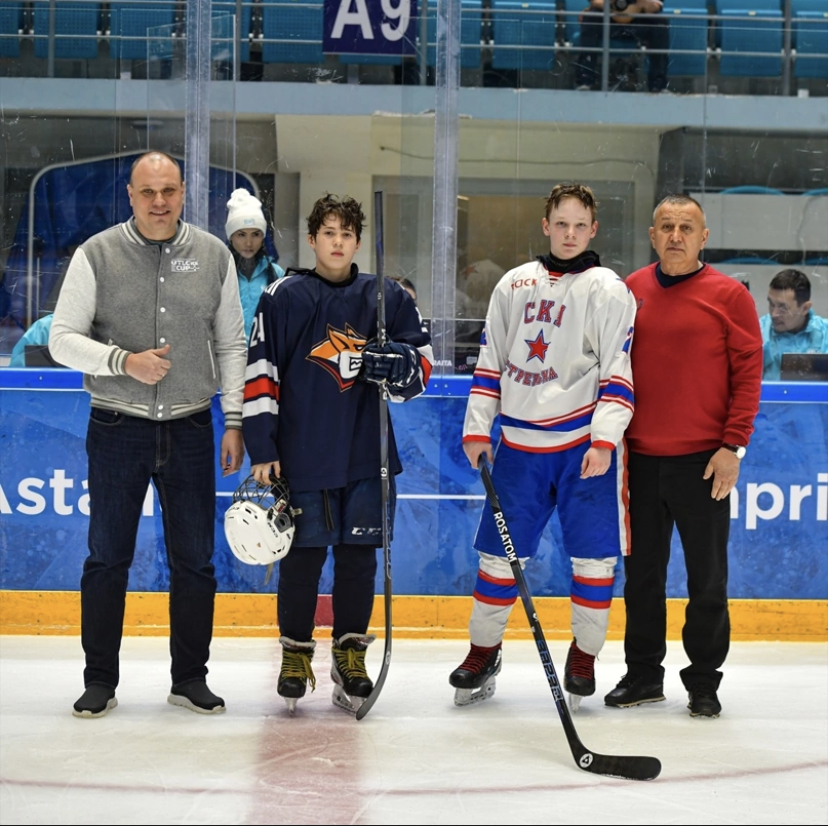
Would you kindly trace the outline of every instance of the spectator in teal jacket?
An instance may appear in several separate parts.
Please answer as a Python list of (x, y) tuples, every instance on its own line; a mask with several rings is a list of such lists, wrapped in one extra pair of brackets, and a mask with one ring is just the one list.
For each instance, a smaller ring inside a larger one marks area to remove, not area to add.
[(253, 320), (261, 293), (272, 282), (284, 276), (284, 270), (265, 252), (264, 243), (267, 225), (260, 200), (241, 187), (233, 191), (227, 204), (228, 214), (225, 229), (238, 274), (240, 297), (243, 311), (245, 336), (249, 340)]
[(51, 313), (34, 322), (26, 331), (17, 342), (12, 351), (9, 367), (21, 368), (26, 366), (25, 359), (25, 349), (27, 345), (38, 345), (46, 347), (48, 344), (53, 315)]
[(812, 309), (810, 281), (805, 274), (795, 269), (787, 269), (778, 273), (771, 281), (768, 295), (769, 313), (759, 318), (764, 346), (764, 357), (763, 380), (780, 381), (781, 358), (783, 353), (828, 353), (828, 320), (816, 315)]

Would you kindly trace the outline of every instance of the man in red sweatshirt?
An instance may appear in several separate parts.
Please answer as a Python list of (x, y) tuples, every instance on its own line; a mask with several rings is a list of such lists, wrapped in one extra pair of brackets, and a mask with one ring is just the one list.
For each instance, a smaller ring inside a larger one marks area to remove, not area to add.
[(709, 234), (701, 206), (692, 197), (671, 194), (657, 205), (649, 237), (660, 261), (630, 274), (625, 281), (637, 300), (635, 339), (632, 349), (632, 368), (636, 389), (636, 409), (625, 436), (629, 452), (631, 554), (625, 558), (625, 601), (627, 616), (625, 638), (626, 675), (605, 698), (606, 705), (622, 708), (664, 700), (662, 663), (666, 654), (666, 581), (673, 525), (677, 527), (684, 551), (689, 599), (681, 638), (690, 664), (679, 673), (688, 693), (691, 717), (718, 717), (722, 709), (717, 694), (730, 639), (727, 588), (727, 550), (730, 516), (729, 495), (736, 483), (759, 405), (762, 374), (762, 339), (754, 301), (742, 284), (698, 260)]

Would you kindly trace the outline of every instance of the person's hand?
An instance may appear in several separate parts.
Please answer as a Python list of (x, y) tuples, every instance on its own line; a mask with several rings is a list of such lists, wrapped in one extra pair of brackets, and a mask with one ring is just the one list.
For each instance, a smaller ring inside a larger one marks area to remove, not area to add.
[(491, 466), (493, 462), (493, 450), (490, 442), (476, 441), (463, 442), (463, 449), (471, 465), (474, 469), (478, 468), (481, 455), (485, 454), (488, 462)]
[(251, 472), (254, 478), (259, 484), (266, 485), (271, 485), (272, 483), (270, 476), (272, 475), (277, 478), (281, 476), (279, 460), (274, 462), (257, 464), (252, 465)]
[(591, 446), (586, 452), (582, 460), (580, 478), (584, 479), (592, 477), (604, 475), (607, 471), (610, 465), (612, 452), (610, 449)]
[(226, 476), (239, 471), (244, 457), (244, 450), (243, 439), (241, 431), (237, 429), (226, 429), (223, 435), (220, 448), (220, 459), (222, 470), (222, 475)]
[(409, 344), (390, 342), (381, 347), (375, 341), (366, 345), (362, 352), (363, 367), (361, 377), (367, 381), (379, 384), (385, 382), (391, 385), (402, 388), (408, 387), (416, 378), (419, 365), (419, 356), (415, 348)]
[(734, 487), (738, 479), (741, 460), (730, 450), (726, 448), (720, 448), (711, 458), (702, 477), (706, 480), (713, 476), (711, 497), (717, 500), (724, 499)]
[(163, 348), (153, 349), (137, 353), (130, 353), (125, 362), (124, 369), (129, 376), (144, 384), (155, 385), (165, 377), (171, 366), (171, 362), (164, 357), (170, 352), (170, 345), (166, 344)]

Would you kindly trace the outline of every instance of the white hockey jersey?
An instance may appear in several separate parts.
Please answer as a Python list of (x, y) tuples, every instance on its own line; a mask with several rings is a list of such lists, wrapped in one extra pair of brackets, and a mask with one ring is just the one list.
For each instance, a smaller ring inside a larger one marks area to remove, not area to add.
[(620, 442), (633, 414), (634, 402), (630, 355), (636, 306), (632, 293), (612, 270), (599, 266), (564, 274), (551, 272), (538, 260), (508, 271), (496, 286), (491, 297), (465, 418), (463, 441), (489, 441), (493, 423), (499, 412), (503, 442), (516, 449), (532, 452), (557, 452), (590, 440), (593, 445), (612, 449)]

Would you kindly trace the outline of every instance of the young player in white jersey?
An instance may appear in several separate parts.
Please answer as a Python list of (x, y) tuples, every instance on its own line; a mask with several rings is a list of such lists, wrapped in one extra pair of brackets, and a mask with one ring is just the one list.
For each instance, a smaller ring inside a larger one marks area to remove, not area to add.
[[(565, 550), (572, 559), (571, 618), (573, 637), (566, 664), (564, 685), (573, 708), (595, 691), (594, 661), (605, 641), (617, 559), (630, 551), (624, 432), (632, 416), (634, 403), (630, 356), (635, 310), (635, 299), (615, 272), (601, 266), (597, 254), (586, 249), (597, 231), (595, 196), (587, 185), (556, 185), (548, 197), (541, 227), (550, 240), (550, 254), (507, 272), (495, 287), (490, 301), (464, 423), (463, 448), (474, 468), (483, 454), (493, 465), (492, 474), (521, 565), (536, 553), (542, 533), (556, 507), (559, 513)], [(489, 508), (484, 506), (474, 545), (480, 557), (470, 626), (471, 649), (464, 662), (449, 675), (457, 705), (467, 705), (492, 696), (501, 666), (501, 646), (506, 624), (519, 592)], [(494, 459), (490, 432), (499, 413), (502, 436)]]

